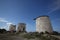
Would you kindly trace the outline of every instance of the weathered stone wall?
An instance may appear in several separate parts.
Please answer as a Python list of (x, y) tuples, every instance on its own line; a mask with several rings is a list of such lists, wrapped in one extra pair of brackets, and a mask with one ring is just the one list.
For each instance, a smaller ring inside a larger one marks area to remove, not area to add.
[(16, 25), (11, 24), (9, 30), (10, 31), (16, 31)]
[(36, 31), (40, 33), (41, 32), (45, 32), (46, 31), (50, 33), (53, 31), (52, 28), (51, 23), (49, 17), (45, 16), (43, 16), (36, 19)]
[(25, 31), (26, 27), (26, 24), (24, 23), (19, 23), (18, 26), (17, 31), (19, 31), (17, 32), (22, 31), (20, 32)]

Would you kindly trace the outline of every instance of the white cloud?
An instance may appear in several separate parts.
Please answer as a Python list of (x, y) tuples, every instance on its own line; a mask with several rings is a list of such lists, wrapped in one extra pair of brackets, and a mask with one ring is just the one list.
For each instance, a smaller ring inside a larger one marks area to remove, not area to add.
[(0, 18), (0, 22), (9, 22), (3, 18)]
[(9, 25), (10, 24), (13, 24), (9, 22), (10, 23), (6, 23)]
[(6, 26), (2, 27), (0, 27), (1, 28), (5, 28), (7, 31), (9, 28), (10, 24), (14, 24), (8, 21), (3, 18), (0, 18), (0, 22), (6, 23)]

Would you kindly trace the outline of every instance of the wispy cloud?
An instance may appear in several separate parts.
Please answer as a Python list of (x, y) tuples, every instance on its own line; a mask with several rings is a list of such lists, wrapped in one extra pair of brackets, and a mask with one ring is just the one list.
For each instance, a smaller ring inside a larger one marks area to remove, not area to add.
[(60, 0), (53, 0), (55, 1), (51, 4), (55, 6), (51, 6), (55, 8), (51, 8), (52, 10), (47, 13), (49, 14), (59, 9), (60, 9)]
[(8, 21), (3, 18), (0, 18), (0, 22), (6, 23), (6, 26), (0, 28), (4, 28), (8, 30), (10, 25), (10, 24), (14, 24)]
[(9, 22), (3, 18), (0, 18), (0, 22), (7, 22), (5, 23)]

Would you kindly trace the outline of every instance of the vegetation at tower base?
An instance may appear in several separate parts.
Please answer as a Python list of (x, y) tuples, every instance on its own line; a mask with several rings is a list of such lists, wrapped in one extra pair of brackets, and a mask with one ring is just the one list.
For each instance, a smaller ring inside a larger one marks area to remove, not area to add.
[(60, 33), (56, 32), (58, 31), (53, 31), (53, 35), (60, 35)]
[(8, 32), (4, 29), (0, 29), (0, 33), (5, 33)]
[(41, 33), (35, 32), (31, 32), (29, 33), (24, 35), (23, 37), (29, 39), (33, 39), (38, 38), (40, 40), (60, 40), (60, 39), (57, 38), (50, 35), (51, 34), (46, 34), (45, 32), (45, 35), (42, 31)]
[[(8, 33), (6, 30), (6, 33), (2, 33), (4, 34), (0, 33), (0, 40), (60, 40), (59, 38), (55, 37), (56, 36), (57, 36), (60, 35), (58, 32), (55, 31), (54, 30), (53, 34), (51, 34), (46, 31), (45, 33), (41, 32), (42, 33), (34, 32), (25, 32), (13, 33)], [(54, 35), (55, 35), (55, 36), (51, 36)], [(0, 31), (1, 31), (1, 30), (0, 29)], [(55, 34), (54, 34), (54, 33), (55, 33)], [(57, 34), (58, 33), (58, 35)], [(60, 37), (60, 36), (59, 36), (59, 37)]]

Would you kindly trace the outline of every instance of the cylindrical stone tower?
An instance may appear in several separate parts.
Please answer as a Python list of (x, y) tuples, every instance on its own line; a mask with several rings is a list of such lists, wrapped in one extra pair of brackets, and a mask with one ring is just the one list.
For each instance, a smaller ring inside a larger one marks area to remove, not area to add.
[(24, 23), (19, 23), (18, 25), (17, 32), (21, 32), (26, 30), (26, 24)]
[(49, 16), (40, 16), (36, 18), (35, 17), (36, 23), (36, 31), (40, 33), (41, 32), (46, 32), (46, 31), (50, 33), (54, 32), (53, 31), (52, 26), (50, 21)]
[(16, 30), (16, 25), (11, 24), (9, 30), (11, 32), (17, 31)]

